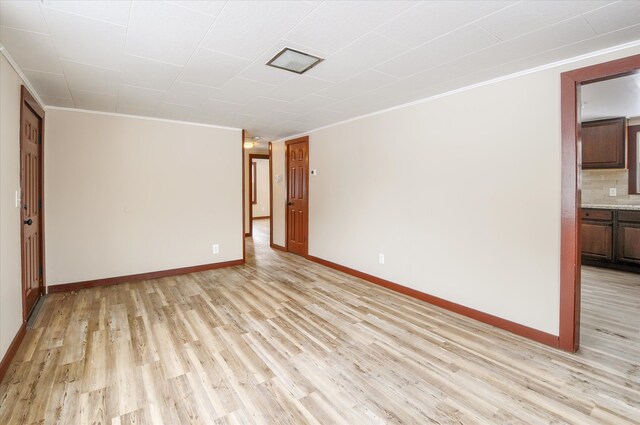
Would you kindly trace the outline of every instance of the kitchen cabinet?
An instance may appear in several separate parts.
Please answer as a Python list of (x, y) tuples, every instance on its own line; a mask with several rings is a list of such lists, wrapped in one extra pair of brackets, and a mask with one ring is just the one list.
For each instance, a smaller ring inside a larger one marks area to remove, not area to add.
[(590, 209), (586, 208), (581, 210), (581, 250), (582, 264), (640, 272), (640, 211), (605, 209)]
[(582, 141), (582, 169), (624, 169), (626, 166), (626, 138), (625, 117), (618, 118), (584, 122), (581, 127)]

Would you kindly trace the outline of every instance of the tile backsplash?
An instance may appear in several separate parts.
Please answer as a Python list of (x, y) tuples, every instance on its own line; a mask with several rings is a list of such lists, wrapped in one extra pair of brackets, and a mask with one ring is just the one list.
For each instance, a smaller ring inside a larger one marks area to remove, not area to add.
[[(640, 205), (640, 195), (628, 195), (628, 170), (582, 170), (582, 204), (623, 205)], [(609, 188), (617, 188), (617, 197), (609, 196)]]

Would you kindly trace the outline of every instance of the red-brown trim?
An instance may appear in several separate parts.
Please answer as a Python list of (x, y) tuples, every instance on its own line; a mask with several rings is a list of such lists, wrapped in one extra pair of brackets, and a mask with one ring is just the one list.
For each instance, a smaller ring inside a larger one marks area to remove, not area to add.
[(241, 265), (246, 262), (242, 259), (180, 268), (129, 275), (100, 279), (63, 284), (54, 285), (48, 286), (48, 293), (65, 292), (89, 288), (112, 285), (129, 282), (133, 282), (147, 280), (192, 273), (210, 270)]
[[(310, 153), (309, 136), (305, 136), (285, 141), (285, 169), (286, 198), (285, 205), (289, 200), (289, 145), (302, 142), (307, 142), (306, 172), (307, 171), (305, 188), (306, 192), (306, 200), (307, 222), (307, 235), (305, 235), (305, 244), (304, 251), (306, 257), (308, 254), (308, 224), (309, 202), (309, 157)], [(288, 252), (289, 239), (288, 235), (289, 225), (288, 227), (289, 214), (287, 209), (285, 206), (285, 247)]]
[[(250, 203), (249, 212), (249, 231), (245, 233), (245, 237), (252, 236), (253, 232), (253, 228), (252, 224), (253, 220), (253, 203), (251, 199), (249, 199)], [(266, 159), (270, 160), (270, 155), (266, 154), (249, 154), (248, 159), (248, 164), (253, 164), (253, 159)], [(257, 189), (257, 184), (255, 188), (254, 188), (252, 183), (251, 176), (249, 176), (249, 186), (248, 190), (251, 198), (251, 193)], [(270, 186), (271, 188), (271, 181)], [(256, 180), (257, 183), (257, 177)]]
[(0, 383), (2, 383), (4, 377), (23, 340), (26, 334), (26, 322), (23, 322), (17, 332), (2, 359), (0, 363)]
[[(19, 154), (20, 160), (20, 164), (22, 167), (22, 149), (24, 133), (22, 128), (23, 122), (23, 106), (25, 105), (31, 109), (40, 119), (40, 134), (39, 155), (40, 197), (41, 205), (38, 218), (40, 238), (40, 261), (42, 269), (42, 280), (39, 286), (40, 296), (44, 295), (46, 290), (45, 233), (45, 180), (44, 163), (45, 157), (44, 153), (45, 139), (45, 112), (43, 108), (29, 91), (27, 87), (23, 85), (21, 87), (21, 95), (19, 120), (20, 136), (19, 140), (20, 150)], [(23, 246), (24, 248), (24, 209), (20, 207), (20, 211), (21, 267), (22, 318), (25, 323), (33, 310), (27, 311), (25, 292)], [(22, 186), (22, 173), (21, 171), (20, 180)]]
[(579, 85), (637, 73), (640, 66), (640, 54), (629, 57), (566, 72), (561, 74), (561, 135), (562, 139), (561, 216), (561, 246), (559, 347), (564, 350), (574, 352), (579, 348), (580, 290), (580, 224), (579, 213), (581, 201), (581, 189), (577, 183), (582, 159), (578, 156), (580, 140), (579, 91)]
[(288, 252), (286, 248), (283, 246), (275, 244), (271, 244), (271, 248), (285, 252)]
[(252, 220), (257, 220), (268, 219), (271, 217), (269, 216), (260, 216), (258, 217), (253, 217)]
[(241, 133), (241, 150), (242, 166), (241, 170), (242, 176), (242, 187), (241, 191), (242, 195), (242, 237), (243, 257), (243, 261), (246, 261), (246, 243), (245, 239), (247, 235), (246, 230), (246, 204), (245, 171), (245, 150), (244, 146), (245, 132), (244, 128)]
[(637, 175), (640, 171), (637, 166), (638, 162), (637, 139), (637, 135), (640, 130), (640, 125), (627, 126), (628, 150), (629, 188), (629, 194), (637, 194), (639, 189), (637, 186)]
[(450, 311), (499, 328), (552, 347), (558, 348), (559, 338), (554, 335), (486, 313), (434, 296), (427, 294), (405, 286), (344, 266), (313, 256), (306, 256), (309, 260), (325, 266), (372, 283)]

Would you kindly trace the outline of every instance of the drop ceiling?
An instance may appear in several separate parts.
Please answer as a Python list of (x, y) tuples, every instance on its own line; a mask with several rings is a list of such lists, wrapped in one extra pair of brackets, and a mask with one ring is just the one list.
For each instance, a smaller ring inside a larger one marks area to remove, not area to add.
[[(640, 1), (339, 1), (227, 1), (41, 1), (0, 1), (0, 42), (16, 62), (45, 105), (146, 116), (242, 128), (255, 135), (271, 138), (284, 137), (522, 70), (640, 39)], [(286, 46), (325, 59), (302, 76), (270, 67), (264, 64)]]

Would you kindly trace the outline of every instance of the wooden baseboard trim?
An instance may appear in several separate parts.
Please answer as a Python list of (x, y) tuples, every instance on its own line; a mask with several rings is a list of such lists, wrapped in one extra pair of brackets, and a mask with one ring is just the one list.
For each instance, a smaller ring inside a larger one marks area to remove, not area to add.
[(9, 346), (5, 354), (0, 363), (0, 383), (1, 383), (17, 351), (26, 334), (26, 322), (23, 322), (13, 340)]
[(554, 335), (489, 314), (434, 296), (419, 291), (387, 280), (316, 257), (312, 256), (306, 256), (309, 260), (328, 267), (406, 295), (453, 312), (516, 334), (535, 341), (555, 348), (559, 348), (559, 337)]
[(287, 249), (284, 247), (276, 244), (272, 244), (270, 245), (272, 249), (283, 251), (283, 252), (287, 252)]
[(266, 219), (270, 219), (270, 216), (260, 216), (258, 217), (252, 217), (253, 220), (259, 220)]
[(129, 275), (100, 279), (48, 286), (48, 293), (64, 292), (96, 287), (113, 285), (128, 282), (132, 282), (159, 278), (185, 274), (235, 266), (245, 264), (243, 259), (194, 266), (151, 272)]

